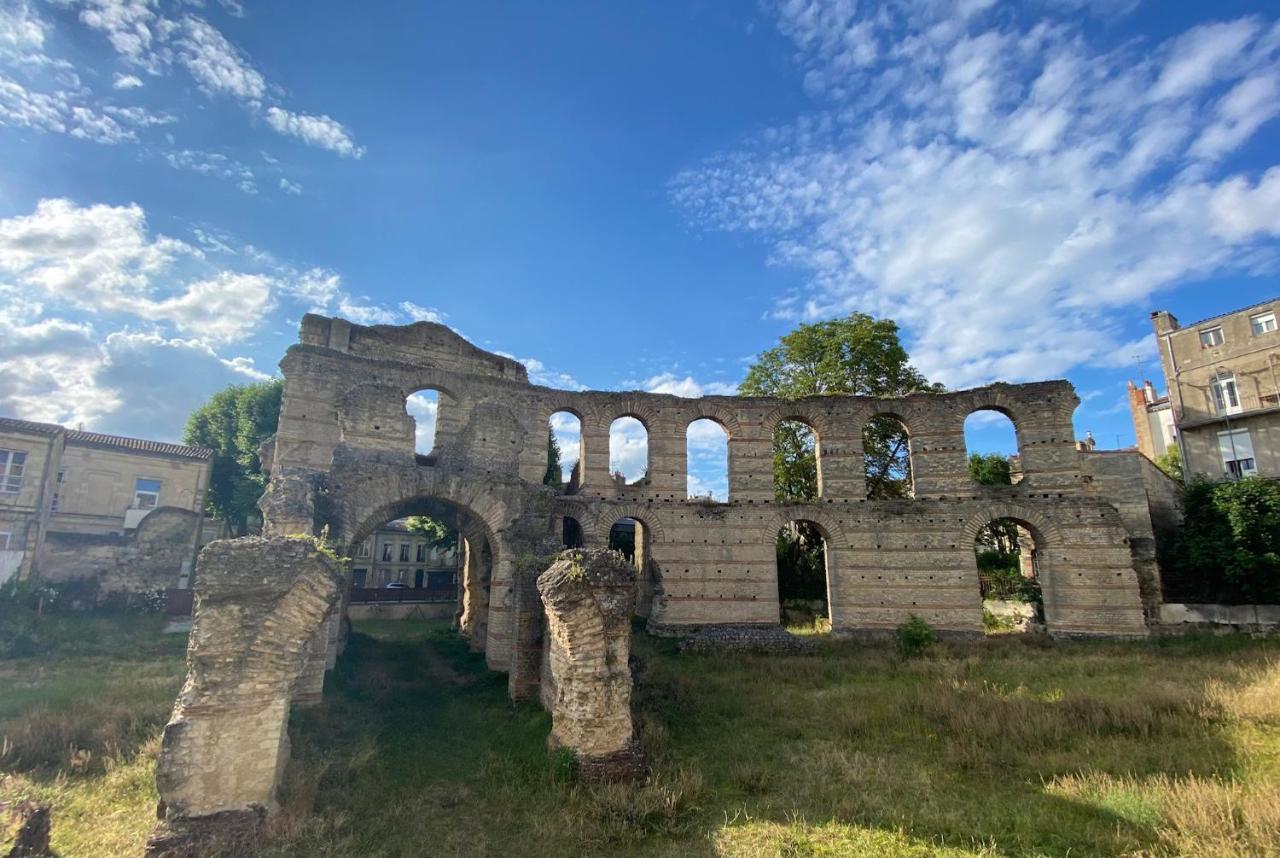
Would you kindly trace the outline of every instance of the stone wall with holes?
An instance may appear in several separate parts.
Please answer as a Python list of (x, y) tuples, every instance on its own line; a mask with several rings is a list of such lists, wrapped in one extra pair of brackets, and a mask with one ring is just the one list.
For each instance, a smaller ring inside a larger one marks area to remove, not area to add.
[[(943, 629), (975, 633), (981, 629), (981, 605), (972, 545), (975, 531), (994, 516), (1013, 515), (1035, 536), (1050, 630), (1066, 634), (1144, 634), (1143, 611), (1131, 542), (1151, 533), (1132, 497), (1113, 498), (1103, 481), (1094, 481), (1074, 441), (1072, 414), (1079, 401), (1070, 383), (1054, 381), (885, 399), (845, 396), (785, 400), (715, 396), (696, 399), (638, 392), (560, 391), (530, 384), (522, 364), (477, 348), (446, 327), (430, 323), (368, 327), (308, 314), (298, 342), (282, 360), (285, 388), (278, 432), (270, 452), (271, 482), (262, 505), (269, 533), (328, 531), (340, 544), (353, 545), (387, 519), (430, 509), (450, 509), (478, 561), (463, 583), (462, 626), (495, 669), (508, 670), (516, 654), (517, 569), (520, 559), (558, 548), (565, 516), (581, 525), (585, 547), (605, 546), (611, 525), (624, 516), (639, 520), (652, 573), (642, 576), (654, 590), (648, 615), (653, 628), (676, 631), (717, 624), (771, 624), (779, 622), (774, 546), (777, 530), (793, 518), (815, 521), (827, 539), (833, 626), (842, 631), (881, 631), (916, 613)], [(894, 415), (909, 431), (915, 498), (902, 501), (867, 500), (861, 439), (865, 422), (878, 415)], [(998, 410), (1014, 423), (1024, 479), (1013, 487), (987, 488), (968, 477), (963, 421), (975, 410)], [(808, 423), (817, 438), (821, 496), (817, 503), (790, 506), (773, 502), (772, 430), (788, 418)], [(728, 503), (687, 499), (686, 443), (689, 424), (704, 417), (716, 421), (728, 434)], [(581, 419), (580, 483), (567, 495), (542, 485), (549, 418), (562, 410)], [(609, 430), (613, 420), (628, 415), (641, 421), (648, 435), (648, 468), (644, 477), (627, 486), (609, 475)], [(405, 407), (407, 397), (424, 389), (438, 392), (436, 445), (429, 455), (414, 455), (415, 424)]]

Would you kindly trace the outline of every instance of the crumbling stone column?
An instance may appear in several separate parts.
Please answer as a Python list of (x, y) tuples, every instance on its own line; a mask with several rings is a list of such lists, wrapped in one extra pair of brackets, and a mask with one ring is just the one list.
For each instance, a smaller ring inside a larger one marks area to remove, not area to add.
[(545, 702), (549, 702), (553, 721), (549, 745), (571, 749), (577, 757), (580, 775), (587, 779), (613, 779), (637, 775), (643, 767), (631, 719), (630, 627), (634, 604), (634, 568), (619, 553), (598, 549), (564, 551), (536, 582), (546, 614), (549, 640), (547, 662), (551, 675)]
[(258, 836), (262, 822), (275, 806), (275, 793), (288, 757), (287, 721), (294, 688), (340, 596), (343, 580), (337, 562), (310, 539), (275, 537), (216, 541), (202, 550), (198, 563), (196, 614), (188, 648), (188, 675), (165, 730), (156, 773), (161, 821), (147, 846), (149, 858), (204, 855), (221, 848), (239, 855)]

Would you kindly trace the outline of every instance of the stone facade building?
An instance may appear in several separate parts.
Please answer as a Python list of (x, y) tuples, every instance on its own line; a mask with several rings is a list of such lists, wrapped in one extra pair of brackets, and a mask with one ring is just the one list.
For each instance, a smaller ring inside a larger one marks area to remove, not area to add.
[(1273, 300), (1183, 326), (1167, 311), (1155, 311), (1152, 315), (1185, 473), (1219, 479), (1255, 475), (1280, 477), (1280, 300)]
[(210, 476), (212, 451), (202, 448), (68, 429), (59, 425), (0, 417), (0, 582), (11, 576), (54, 582), (97, 578), (104, 591), (186, 587), (203, 532), (203, 509)]
[(1177, 446), (1177, 431), (1174, 421), (1173, 412), (1168, 395), (1158, 396), (1154, 386), (1150, 381), (1144, 381), (1141, 388), (1129, 381), (1128, 388), (1128, 400), (1135, 431), (1137, 449), (1149, 459), (1154, 460)]
[(394, 583), (417, 589), (446, 589), (456, 586), (459, 555), (457, 547), (434, 545), (429, 539), (408, 529), (406, 519), (387, 523), (353, 548), (351, 559), (352, 588), (379, 588)]

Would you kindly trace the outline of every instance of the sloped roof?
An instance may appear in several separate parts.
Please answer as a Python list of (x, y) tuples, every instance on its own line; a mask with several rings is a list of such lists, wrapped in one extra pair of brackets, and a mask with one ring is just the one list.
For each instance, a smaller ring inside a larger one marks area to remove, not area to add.
[(207, 448), (97, 433), (79, 430), (68, 430), (66, 434), (67, 443), (85, 446), (124, 450), (149, 454), (203, 460), (210, 460), (213, 451)]
[(0, 416), (0, 431), (11, 431), (32, 433), (46, 435), (55, 435), (64, 429), (59, 425), (30, 421)]

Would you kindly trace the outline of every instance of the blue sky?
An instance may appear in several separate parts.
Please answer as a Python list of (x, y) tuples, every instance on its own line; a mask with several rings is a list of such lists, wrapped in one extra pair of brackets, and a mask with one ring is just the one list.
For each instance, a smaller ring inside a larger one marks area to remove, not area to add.
[(1260, 2), (823, 2), (592, 4), (306, 4), (124, 0), (0, 0), (0, 412), (158, 438), (177, 438), (187, 411), (221, 385), (270, 375), (308, 308), (363, 321), (443, 320), (480, 345), (526, 360), (536, 381), (560, 386), (665, 390), (686, 395), (731, 390), (752, 357), (797, 323), (859, 310), (896, 319), (919, 368), (951, 387), (1067, 376), (1081, 393), (1075, 424), (1107, 446), (1133, 443), (1123, 382), (1159, 375), (1147, 314), (1159, 306), (1188, 321), (1275, 296), (1280, 229), (1280, 31), (1273, 5)]

